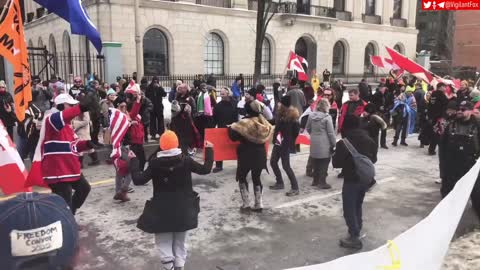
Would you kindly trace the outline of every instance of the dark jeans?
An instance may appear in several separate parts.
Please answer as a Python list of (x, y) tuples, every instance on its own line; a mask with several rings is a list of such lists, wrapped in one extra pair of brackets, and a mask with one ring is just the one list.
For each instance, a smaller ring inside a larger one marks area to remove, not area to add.
[[(383, 129), (385, 130), (381, 130), (380, 142), (380, 146), (384, 146), (386, 145), (387, 129)], [(378, 139), (376, 142), (378, 143)]]
[(434, 133), (432, 137), (431, 138), (428, 150), (429, 152), (430, 153), (436, 152), (435, 151), (438, 143), (439, 137), (440, 136)]
[(144, 127), (144, 141), (147, 142), (148, 142), (149, 129), (150, 123), (147, 124), (143, 123)]
[(164, 121), (164, 117), (163, 114), (158, 114), (154, 112), (153, 111), (150, 115), (151, 119), (150, 120), (150, 134), (151, 136), (155, 136), (156, 134), (161, 135), (164, 133), (165, 129)]
[(325, 158), (321, 159), (311, 158), (312, 165), (313, 167), (313, 171), (314, 183), (319, 184), (324, 184), (326, 183), (326, 179), (328, 175), (328, 169), (330, 162), (330, 158)]
[(365, 185), (357, 183), (352, 183), (344, 182), (342, 191), (343, 209), (345, 221), (348, 228), (349, 234), (353, 237), (359, 237), (363, 225), (362, 214), (362, 207), (365, 195), (367, 188)]
[(137, 144), (131, 144), (130, 146), (130, 150), (135, 154), (139, 161), (139, 168), (141, 172), (142, 170), (143, 172), (146, 161), (146, 159), (143, 145)]
[(91, 136), (91, 141), (96, 144), (99, 142), (98, 138), (100, 130), (100, 124), (99, 117), (98, 117), (94, 116), (96, 117), (91, 118), (92, 125)]
[(286, 172), (291, 184), (291, 187), (294, 191), (299, 189), (297, 181), (294, 173), (290, 165), (290, 155), (288, 151), (282, 151), (281, 146), (275, 145), (272, 151), (270, 162), (272, 168), (275, 175), (277, 184), (284, 185), (282, 174), (279, 167), (278, 162), (281, 159), (283, 169)]
[(253, 184), (254, 186), (258, 186), (262, 187), (261, 179), (260, 177), (263, 169), (246, 169), (241, 167), (237, 167), (236, 178), (237, 176), (237, 181), (241, 184), (245, 184), (248, 190), (248, 183), (246, 178), (249, 172), (251, 171), (252, 178)]
[(399, 119), (396, 123), (394, 140), (397, 141), (398, 141), (401, 132), (401, 140), (403, 141), (406, 139), (408, 130), (408, 117), (403, 117), (405, 118)]
[[(61, 182), (48, 185), (52, 190), (52, 192), (62, 197), (66, 202), (70, 208), (73, 214), (75, 214), (77, 209), (81, 207), (85, 201), (91, 189), (91, 187), (89, 183), (82, 174), (79, 180), (72, 182)], [(73, 189), (75, 191), (72, 196)]]

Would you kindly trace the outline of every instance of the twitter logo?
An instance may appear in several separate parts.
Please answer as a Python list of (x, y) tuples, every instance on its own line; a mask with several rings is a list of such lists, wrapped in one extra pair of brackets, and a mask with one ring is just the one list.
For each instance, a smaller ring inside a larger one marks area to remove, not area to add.
[(424, 9), (430, 9), (430, 8), (432, 4), (430, 1), (422, 3), (424, 4)]

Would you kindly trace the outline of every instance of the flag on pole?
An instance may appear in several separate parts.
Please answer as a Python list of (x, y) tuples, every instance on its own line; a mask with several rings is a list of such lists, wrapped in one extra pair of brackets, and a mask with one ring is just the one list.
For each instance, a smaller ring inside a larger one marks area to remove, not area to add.
[(32, 99), (31, 86), (31, 78), (30, 69), (28, 61), (28, 53), (26, 44), (19, 0), (12, 0), (8, 8), (8, 12), (4, 20), (0, 26), (0, 54), (4, 57), (13, 65), (14, 75), (14, 94), (15, 112), (19, 121), (23, 121), (25, 117), (25, 113), (28, 108), (29, 103)]
[(25, 183), (27, 172), (23, 162), (16, 148), (8, 134), (4, 125), (0, 119), (0, 188), (4, 194), (8, 195), (19, 192), (24, 192), (31, 191), (31, 189), (24, 187)]
[(377, 66), (375, 67), (383, 68), (391, 70), (392, 69), (396, 70), (401, 69), (390, 59), (379, 56), (370, 56), (370, 58), (372, 65)]
[(387, 52), (389, 53), (391, 57), (393, 62), (400, 68), (405, 70), (412, 74), (412, 75), (429, 83), (434, 79), (433, 74), (420, 65), (394, 50), (388, 47), (386, 47)]
[(308, 64), (305, 59), (299, 56), (292, 51), (291, 50), (289, 57), (289, 59), (287, 65), (287, 70), (291, 70), (295, 71), (299, 80), (304, 81), (308, 81), (308, 76), (305, 71), (301, 63), (305, 63), (308, 67)]
[(90, 19), (85, 9), (82, 5), (80, 0), (33, 0), (47, 9), (51, 12), (54, 13), (65, 20), (70, 23), (71, 31), (73, 34), (84, 35), (90, 40), (97, 50), (99, 54), (102, 49), (102, 41), (99, 33), (97, 29), (93, 23)]

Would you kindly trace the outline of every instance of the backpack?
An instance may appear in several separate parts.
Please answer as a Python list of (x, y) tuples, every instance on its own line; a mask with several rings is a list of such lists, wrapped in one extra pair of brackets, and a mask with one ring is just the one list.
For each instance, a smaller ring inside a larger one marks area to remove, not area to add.
[(375, 168), (373, 163), (368, 157), (364, 155), (359, 153), (355, 148), (348, 140), (349, 139), (344, 138), (343, 141), (346, 147), (352, 156), (352, 158), (354, 165), (354, 170), (358, 178), (359, 183), (367, 185), (370, 185), (374, 179), (375, 175)]

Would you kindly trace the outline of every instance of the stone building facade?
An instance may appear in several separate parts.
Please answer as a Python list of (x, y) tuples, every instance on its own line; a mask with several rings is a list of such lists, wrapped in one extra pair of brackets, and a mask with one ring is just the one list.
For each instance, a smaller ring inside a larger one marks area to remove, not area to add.
[[(169, 75), (176, 74), (208, 74), (253, 73), (255, 41), (256, 1), (250, 0), (184, 0), (177, 1), (139, 0), (138, 21), (139, 36), (135, 34), (135, 0), (85, 0), (83, 3), (91, 19), (100, 31), (103, 41), (119, 43), (121, 47), (122, 73), (129, 74), (136, 71), (140, 74), (151, 75), (158, 73)], [(393, 47), (410, 57), (415, 57), (417, 38), (415, 23), (417, 5), (415, 0), (310, 0), (284, 1), (278, 5), (278, 12), (269, 25), (264, 46), (264, 60), (263, 73), (283, 74), (289, 52), (293, 49), (308, 60), (310, 70), (315, 69), (320, 72), (327, 68), (335, 73), (360, 74), (373, 71), (367, 60), (369, 54), (386, 55), (385, 46)], [(27, 42), (31, 46), (46, 46), (50, 52), (79, 53), (94, 52), (93, 46), (86, 45), (85, 38), (71, 34), (67, 23), (52, 13), (37, 17), (38, 5), (32, 0), (25, 0)], [(140, 50), (136, 49), (136, 41), (141, 43)], [(143, 65), (137, 66), (138, 57)]]

